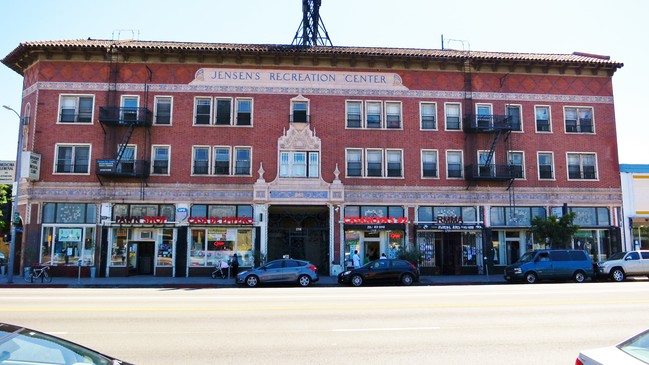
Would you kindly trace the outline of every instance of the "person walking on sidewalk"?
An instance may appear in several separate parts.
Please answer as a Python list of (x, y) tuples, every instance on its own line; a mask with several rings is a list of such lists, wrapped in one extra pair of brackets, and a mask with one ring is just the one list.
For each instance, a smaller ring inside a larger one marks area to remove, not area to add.
[(359, 255), (358, 254), (358, 250), (355, 250), (352, 259), (354, 268), (359, 268), (361, 265), (361, 260)]
[(236, 253), (234, 253), (231, 258), (229, 264), (230, 270), (230, 274), (235, 280), (236, 282), (236, 277), (238, 273), (238, 269), (239, 265), (238, 261), (238, 257)]

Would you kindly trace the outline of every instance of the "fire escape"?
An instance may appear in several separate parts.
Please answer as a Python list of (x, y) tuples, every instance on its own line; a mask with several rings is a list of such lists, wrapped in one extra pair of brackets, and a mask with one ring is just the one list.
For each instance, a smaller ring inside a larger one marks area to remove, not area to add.
[[(99, 118), (105, 137), (105, 150), (106, 158), (96, 160), (96, 175), (102, 186), (105, 180), (140, 179), (142, 192), (149, 174), (150, 161), (146, 159), (150, 146), (150, 132), (149, 128), (152, 124), (152, 112), (146, 107), (139, 107), (137, 98), (119, 100), (118, 89), (120, 65), (120, 54), (114, 45), (109, 49), (107, 57), (109, 64), (109, 84), (107, 94), (106, 105), (99, 108)], [(147, 82), (151, 80), (152, 73), (147, 66), (148, 78), (144, 85), (143, 105), (148, 105), (148, 86)], [(136, 146), (133, 141), (140, 142), (140, 150), (144, 159), (135, 159)]]

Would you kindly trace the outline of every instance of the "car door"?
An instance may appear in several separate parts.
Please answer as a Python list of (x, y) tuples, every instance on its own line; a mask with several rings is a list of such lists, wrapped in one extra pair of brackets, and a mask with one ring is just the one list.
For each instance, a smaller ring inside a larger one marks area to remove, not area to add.
[(642, 268), (641, 266), (642, 274), (649, 275), (649, 251), (642, 251), (640, 252), (641, 256), (641, 262)]
[(378, 282), (384, 282), (391, 281), (392, 272), (390, 269), (390, 260), (385, 259), (379, 260), (374, 261), (373, 267), (373, 271), (375, 276), (375, 280)]
[(538, 275), (539, 279), (547, 279), (553, 277), (553, 271), (552, 262), (550, 258), (550, 254), (547, 252), (540, 252), (537, 256), (534, 261), (534, 268)]
[(624, 268), (627, 275), (636, 275), (642, 272), (642, 264), (639, 252), (635, 251), (631, 251), (624, 257), (625, 263)]
[(277, 261), (272, 261), (267, 264), (259, 269), (259, 276), (261, 282), (271, 282), (279, 280), (282, 276), (283, 260), (275, 260)]
[(297, 281), (299, 267), (300, 265), (299, 261), (293, 260), (284, 260), (284, 266), (282, 269), (282, 273), (281, 278), (277, 279), (282, 281), (289, 282)]
[(558, 250), (554, 251), (550, 251), (550, 255), (552, 272), (551, 277), (554, 279), (561, 279), (570, 278), (573, 272), (573, 268), (568, 251), (564, 250)]

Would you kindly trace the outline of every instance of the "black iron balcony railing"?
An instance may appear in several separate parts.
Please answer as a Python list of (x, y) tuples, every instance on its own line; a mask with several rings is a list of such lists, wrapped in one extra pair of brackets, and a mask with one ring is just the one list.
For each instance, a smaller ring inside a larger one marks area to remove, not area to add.
[(513, 165), (499, 165), (493, 164), (487, 165), (474, 164), (465, 166), (465, 178), (468, 180), (510, 180), (516, 178), (516, 172)]
[(148, 108), (142, 107), (133, 108), (131, 107), (107, 107), (99, 107), (99, 121), (104, 124), (115, 126), (151, 126), (152, 122), (152, 113)]
[(470, 133), (494, 133), (504, 131), (511, 131), (513, 128), (511, 118), (505, 115), (481, 115), (469, 114), (471, 115), (464, 115), (463, 126), (464, 131)]
[(122, 177), (145, 178), (149, 176), (150, 161), (144, 160), (123, 160), (118, 163), (115, 159), (100, 159), (96, 161), (96, 174), (100, 176), (113, 177)]

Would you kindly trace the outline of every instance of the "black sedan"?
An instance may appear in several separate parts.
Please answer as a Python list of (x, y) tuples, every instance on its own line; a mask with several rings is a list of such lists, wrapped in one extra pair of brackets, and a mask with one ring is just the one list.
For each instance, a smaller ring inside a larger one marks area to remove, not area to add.
[(385, 283), (400, 284), (408, 286), (419, 281), (419, 271), (417, 267), (408, 261), (399, 259), (379, 259), (370, 262), (361, 267), (343, 272), (338, 275), (338, 284), (350, 284), (354, 286), (360, 286), (367, 283)]

